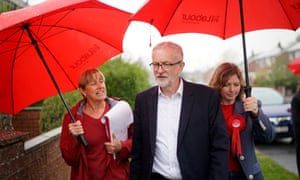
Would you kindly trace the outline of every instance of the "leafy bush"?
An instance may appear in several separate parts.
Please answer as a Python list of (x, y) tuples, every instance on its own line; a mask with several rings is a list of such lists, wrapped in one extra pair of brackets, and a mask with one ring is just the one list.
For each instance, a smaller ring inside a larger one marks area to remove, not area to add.
[[(41, 114), (40, 120), (40, 124), (41, 132), (46, 132), (57, 127), (61, 126), (62, 122), (64, 116), (67, 111), (60, 97), (60, 96), (57, 95), (44, 100), (43, 104), (43, 108)], [(70, 109), (73, 105), (75, 105), (81, 98), (81, 94), (76, 90), (68, 93), (64, 93), (63, 95)]]
[(121, 58), (117, 58), (101, 66), (100, 69), (103, 73), (105, 75), (106, 81), (107, 92), (108, 96), (117, 97), (127, 101), (133, 108), (134, 103), (135, 95), (139, 92), (151, 86), (148, 79), (148, 72), (143, 69), (141, 64), (137, 63), (129, 64), (131, 63), (123, 62)]

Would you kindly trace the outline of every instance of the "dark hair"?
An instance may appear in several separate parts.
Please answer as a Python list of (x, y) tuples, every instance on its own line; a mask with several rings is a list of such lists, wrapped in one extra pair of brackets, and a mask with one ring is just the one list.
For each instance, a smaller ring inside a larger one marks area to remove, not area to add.
[(222, 88), (224, 87), (230, 76), (235, 75), (237, 75), (240, 81), (241, 87), (241, 89), (237, 99), (241, 99), (244, 94), (244, 92), (243, 90), (245, 86), (245, 82), (241, 72), (237, 65), (236, 65), (233, 63), (226, 62), (221, 64), (215, 69), (215, 70), (210, 80), (208, 85), (220, 93)]

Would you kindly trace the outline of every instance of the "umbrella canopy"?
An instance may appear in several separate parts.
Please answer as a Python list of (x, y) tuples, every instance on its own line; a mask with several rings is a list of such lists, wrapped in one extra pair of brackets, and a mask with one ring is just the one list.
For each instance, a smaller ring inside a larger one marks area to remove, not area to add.
[(212, 1), (210, 0), (167, 0), (163, 1), (157, 0), (150, 0), (134, 14), (131, 20), (143, 21), (151, 24), (158, 29), (162, 36), (181, 33), (202, 33), (217, 36), (223, 39), (226, 39), (238, 34), (242, 33), (241, 27), (240, 10), (240, 6), (239, 2), (243, 2), (243, 9), (244, 27), (246, 32), (263, 29), (280, 28), (295, 30), (300, 26), (300, 20), (299, 1), (287, 0), (223, 0)]
[(300, 75), (300, 57), (298, 57), (293, 60), (288, 64), (288, 68), (291, 70), (294, 75)]
[(235, 35), (241, 34), (242, 36), (246, 86), (246, 95), (250, 96), (251, 89), (249, 85), (246, 46), (244, 33), (250, 31), (265, 29), (285, 29), (296, 30), (300, 25), (300, 21), (299, 0), (226, 0), (219, 0), (215, 1), (207, 0), (167, 0), (163, 1), (157, 0), (150, 0), (136, 12), (131, 19), (132, 20), (142, 21), (151, 24), (158, 29), (162, 36), (181, 33), (200, 33), (212, 35), (225, 39), (229, 38)]
[(0, 14), (0, 80), (2, 85), (0, 87), (0, 112), (10, 114), (15, 114), (24, 108), (38, 101), (51, 96), (76, 89), (79, 76), (85, 69), (99, 66), (112, 57), (121, 53), (123, 37), (129, 24), (130, 13), (118, 9), (102, 3), (96, 0), (50, 0), (37, 5)]

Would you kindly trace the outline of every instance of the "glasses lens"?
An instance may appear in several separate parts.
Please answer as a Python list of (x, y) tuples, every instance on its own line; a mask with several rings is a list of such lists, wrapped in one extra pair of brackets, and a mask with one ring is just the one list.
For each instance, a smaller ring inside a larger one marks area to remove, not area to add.
[(160, 68), (158, 67), (160, 67), (165, 70), (169, 70), (171, 66), (173, 66), (181, 63), (181, 61), (179, 61), (175, 63), (160, 63), (162, 64), (158, 63), (152, 63), (148, 64), (151, 65), (149, 66), (156, 70)]
[(161, 64), (161, 66), (164, 70), (168, 70), (170, 66), (170, 64)]
[(158, 63), (150, 63), (150, 65), (149, 63), (150, 67), (154, 69), (158, 69), (160, 65), (161, 67), (162, 65)]

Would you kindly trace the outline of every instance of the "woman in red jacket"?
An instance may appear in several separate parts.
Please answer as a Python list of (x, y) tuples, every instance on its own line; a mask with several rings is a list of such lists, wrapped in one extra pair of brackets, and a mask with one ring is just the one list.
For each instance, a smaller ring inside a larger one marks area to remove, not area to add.
[[(76, 122), (72, 122), (69, 113), (65, 115), (63, 122), (60, 143), (61, 154), (67, 164), (71, 166), (71, 175), (70, 179), (91, 180), (101, 180), (105, 179), (110, 180), (114, 179), (119, 180), (128, 179), (129, 175), (129, 160), (131, 149), (132, 140), (131, 139), (133, 131), (132, 122), (132, 118), (127, 120), (128, 123), (126, 127), (128, 139), (122, 140), (118, 140), (115, 134), (113, 133), (111, 142), (110, 140), (111, 136), (107, 134), (107, 127), (103, 120), (103, 116), (121, 100), (118, 99), (107, 97), (104, 75), (97, 69), (89, 69), (82, 74), (79, 80), (79, 90), (84, 98), (73, 107), (71, 111), (75, 117)], [(87, 149), (84, 147), (77, 138), (79, 134), (83, 134), (88, 143)], [(127, 113), (132, 114), (130, 107)]]

